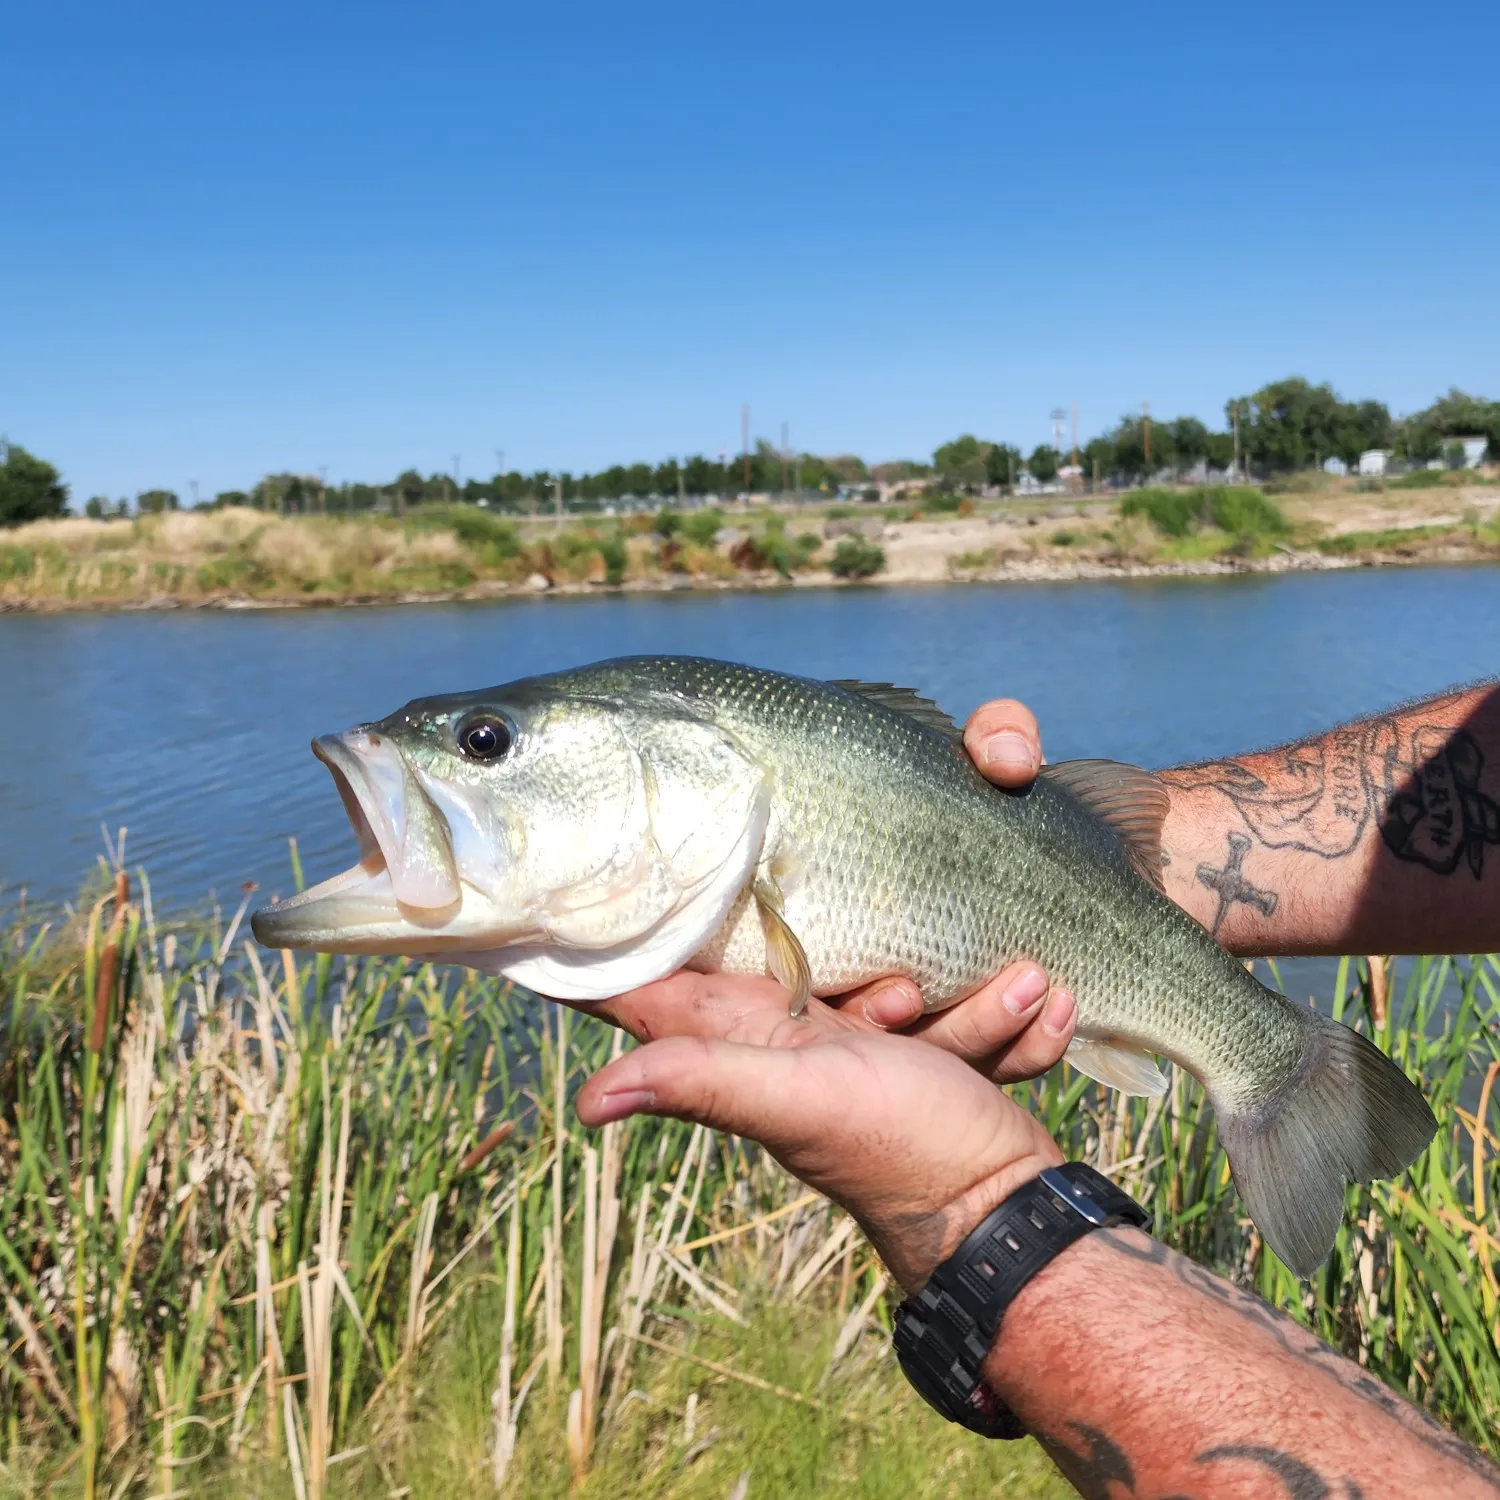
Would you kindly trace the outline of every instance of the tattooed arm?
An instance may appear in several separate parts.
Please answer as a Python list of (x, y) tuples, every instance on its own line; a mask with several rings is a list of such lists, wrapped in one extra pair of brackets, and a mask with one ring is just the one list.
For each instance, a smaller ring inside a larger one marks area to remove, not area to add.
[(1037, 1435), (1085, 1500), (1283, 1497), (1287, 1500), (1376, 1500), (1381, 1497), (1445, 1496), (1452, 1500), (1500, 1497), (1495, 1471), (1464, 1444), (1293, 1321), (1137, 1231), (1118, 1229), (1092, 1234), (1061, 1255), (1025, 1288), (1007, 1313), (986, 1369), (989, 1383)]
[[(1239, 954), (1479, 952), (1500, 949), (1500, 686), (1490, 684), (1396, 709), (1293, 745), (1159, 773), (1171, 793), (1162, 839), (1167, 893)], [(966, 726), (965, 742), (980, 771), (1001, 786), (1019, 788), (1031, 781), (1042, 761), (1036, 720), (1015, 700), (996, 700), (977, 709)]]
[(1294, 745), (1161, 773), (1172, 796), (1163, 836), (1168, 894), (1213, 930), (1231, 950), (1244, 954), (1488, 951), (1500, 947), (1500, 688), (1490, 685), (1401, 708)]

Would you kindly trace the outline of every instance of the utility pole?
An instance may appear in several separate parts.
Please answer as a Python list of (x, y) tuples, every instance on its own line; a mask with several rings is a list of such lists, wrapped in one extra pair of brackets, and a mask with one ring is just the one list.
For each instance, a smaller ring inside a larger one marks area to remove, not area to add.
[(1078, 447), (1079, 407), (1076, 397), (1072, 404), (1072, 416), (1071, 427), (1072, 441), (1070, 466), (1076, 469), (1078, 465)]
[(1239, 401), (1235, 401), (1232, 405), (1231, 410), (1234, 446), (1234, 456), (1235, 478), (1243, 479), (1241, 463), (1241, 450)]
[(321, 465), (318, 470), (320, 478), (319, 497), (319, 508), (320, 512), (326, 513), (327, 465)]
[(784, 420), (781, 425), (781, 492), (784, 501), (788, 483), (789, 441), (788, 436), (788, 425)]
[(1144, 458), (1148, 471), (1151, 458), (1151, 448), (1150, 405), (1149, 400), (1143, 400), (1142, 405), (1143, 424)]
[(198, 481), (195, 479), (189, 481), (192, 497), (192, 508), (196, 510), (199, 502), (198, 489)]
[(454, 454), (452, 457), (453, 479), (453, 498), (456, 502), (460, 488), (460, 455)]
[(742, 446), (743, 470), (743, 486), (745, 495), (748, 501), (750, 486), (749, 420), (750, 416), (750, 409), (747, 403), (742, 403), (741, 410)]
[(562, 530), (564, 508), (563, 487), (563, 478), (560, 472), (554, 481), (555, 489), (555, 513), (558, 530)]

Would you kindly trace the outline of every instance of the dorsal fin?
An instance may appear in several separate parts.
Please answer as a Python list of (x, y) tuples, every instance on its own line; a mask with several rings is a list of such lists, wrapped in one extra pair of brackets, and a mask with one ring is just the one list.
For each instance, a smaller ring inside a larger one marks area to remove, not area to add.
[(1133, 765), (1102, 759), (1080, 759), (1044, 766), (1039, 774), (1067, 790), (1114, 830), (1123, 843), (1126, 860), (1133, 869), (1161, 891), (1163, 884), (1161, 864), (1161, 828), (1169, 806), (1169, 796), (1162, 782), (1151, 773)]
[(875, 703), (891, 711), (912, 719), (926, 728), (937, 732), (957, 744), (962, 744), (963, 730), (937, 704), (912, 690), (885, 683), (872, 683), (850, 679), (833, 679), (830, 685)]

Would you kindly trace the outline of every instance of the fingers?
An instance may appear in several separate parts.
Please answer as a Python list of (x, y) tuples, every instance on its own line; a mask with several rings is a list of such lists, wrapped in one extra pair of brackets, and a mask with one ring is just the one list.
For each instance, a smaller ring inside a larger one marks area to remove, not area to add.
[(757, 1140), (771, 1148), (803, 1138), (818, 1123), (811, 1117), (820, 1112), (808, 1089), (797, 1089), (793, 1078), (800, 1065), (796, 1052), (736, 1044), (700, 1037), (671, 1037), (626, 1053), (589, 1079), (576, 1096), (576, 1112), (585, 1125), (597, 1126), (638, 1113), (670, 1115)]
[(970, 715), (964, 730), (965, 748), (981, 773), (997, 785), (1010, 789), (1020, 789), (1030, 784), (1043, 762), (1039, 728), (1035, 717), (1025, 705), (1013, 699), (998, 699), (983, 704)]
[(974, 994), (946, 1010), (930, 1016), (911, 1030), (913, 1035), (954, 1054), (999, 1083), (1016, 1081), (1046, 1072), (1062, 1058), (1076, 1025), (1076, 1004), (1068, 990), (1051, 987), (1046, 973), (1035, 963), (1021, 962), (1009, 967)]
[(620, 1026), (642, 1042), (674, 1036), (711, 1038), (759, 1045), (799, 1045), (831, 1029), (847, 1032), (856, 1023), (812, 1000), (803, 1019), (791, 1019), (789, 991), (769, 977), (681, 972), (604, 1002), (576, 1006)]
[(827, 1004), (849, 1022), (868, 1028), (888, 1031), (903, 1029), (921, 1018), (924, 1006), (922, 995), (914, 981), (903, 977), (889, 977), (874, 981), (853, 991), (828, 999)]

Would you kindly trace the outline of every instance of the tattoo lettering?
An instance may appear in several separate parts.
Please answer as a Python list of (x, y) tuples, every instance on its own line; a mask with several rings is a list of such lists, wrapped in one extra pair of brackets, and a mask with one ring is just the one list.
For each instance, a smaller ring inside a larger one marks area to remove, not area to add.
[(1391, 715), (1341, 728), (1317, 741), (1286, 747), (1269, 778), (1261, 776), (1240, 759), (1211, 762), (1161, 773), (1167, 784), (1184, 789), (1213, 788), (1226, 794), (1262, 847), (1292, 849), (1333, 861), (1348, 855), (1373, 826), (1395, 857), (1447, 876), (1463, 864), (1476, 880), (1481, 877), (1487, 845), (1500, 844), (1500, 803), (1479, 789), (1485, 758), (1471, 733), (1436, 724), (1415, 725)]
[(1411, 778), (1399, 786), (1388, 785), (1388, 796), (1381, 824), (1382, 839), (1397, 857), (1421, 863), (1440, 875), (1452, 873), (1462, 856), (1475, 879), (1480, 878), (1486, 843), (1500, 843), (1500, 804), (1480, 791), (1478, 782), (1485, 761), (1472, 736), (1460, 731), (1449, 736), (1429, 726), (1415, 733), (1416, 764)]
[(1252, 847), (1251, 840), (1242, 834), (1231, 832), (1228, 836), (1229, 853), (1223, 868), (1217, 869), (1207, 864), (1199, 864), (1196, 873), (1198, 882), (1218, 894), (1218, 908), (1210, 930), (1217, 935), (1228, 911), (1234, 904), (1244, 904), (1252, 907), (1268, 918), (1274, 914), (1278, 900), (1277, 893), (1254, 886), (1243, 873), (1244, 858)]

